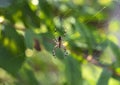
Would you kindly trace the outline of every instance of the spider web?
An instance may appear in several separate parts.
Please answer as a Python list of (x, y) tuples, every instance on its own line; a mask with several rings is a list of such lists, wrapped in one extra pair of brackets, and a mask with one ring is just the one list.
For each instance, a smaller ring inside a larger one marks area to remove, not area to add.
[[(105, 6), (100, 9), (94, 14), (89, 18), (90, 19), (83, 24), (86, 24), (87, 26), (88, 23), (100, 13), (104, 10), (110, 6), (108, 5)], [(67, 11), (66, 12), (62, 17), (62, 21), (64, 18), (64, 17), (68, 15), (72, 10), (73, 9), (70, 9)], [(120, 2), (116, 0), (112, 0), (112, 2), (119, 3), (120, 3)], [(19, 55), (17, 56), (21, 56), (25, 54), (26, 53), (23, 53)], [(64, 29), (65, 31), (65, 26), (63, 25), (62, 25)], [(101, 44), (102, 43), (98, 44), (101, 45)], [(107, 31), (106, 34), (108, 33)], [(78, 9), (77, 11), (79, 11)], [(97, 55), (96, 53), (95, 55)], [(59, 15), (58, 16), (59, 18)], [(55, 29), (56, 31), (56, 28)], [(96, 45), (96, 47), (97, 47), (97, 46)]]
[[(83, 24), (87, 25), (90, 21), (98, 15), (103, 11), (110, 6), (112, 5), (107, 5), (105, 6), (100, 9), (95, 13), (85, 22)], [(109, 33), (109, 32), (107, 28), (108, 28), (108, 25), (109, 21), (105, 22), (103, 26), (101, 26), (105, 28), (103, 29), (107, 37)], [(98, 56), (102, 53), (100, 52), (93, 52), (93, 56)], [(116, 3), (120, 4), (120, 2), (116, 0), (111, 1), (115, 3), (112, 3), (113, 6), (115, 4), (116, 7)], [(102, 45), (104, 41), (101, 42), (97, 45), (96, 45), (94, 49), (97, 49), (95, 48), (100, 47), (100, 45)], [(61, 17), (63, 18), (62, 21), (66, 15), (72, 10), (70, 9), (65, 13), (66, 14)], [(66, 28), (63, 24), (62, 27), (63, 25), (63, 30), (67, 29)], [(101, 66), (103, 65), (98, 64)], [(77, 11), (79, 11), (78, 9)], [(108, 18), (107, 20), (109, 20)], [(113, 11), (113, 10), (112, 9), (112, 11)], [(111, 12), (111, 11), (110, 10), (110, 12)], [(111, 14), (110, 13), (110, 15), (111, 15)], [(56, 28), (55, 29), (56, 31)], [(96, 57), (96, 58), (97, 58), (98, 57)], [(93, 61), (93, 63), (94, 63), (94, 62)]]

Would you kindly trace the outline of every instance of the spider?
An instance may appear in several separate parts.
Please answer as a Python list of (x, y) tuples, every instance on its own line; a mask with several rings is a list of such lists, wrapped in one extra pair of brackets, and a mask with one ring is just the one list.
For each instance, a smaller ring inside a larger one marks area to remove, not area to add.
[(63, 45), (62, 40), (62, 36), (58, 36), (60, 37), (54, 39), (55, 45), (53, 49), (53, 56), (56, 56), (55, 49), (58, 48), (63, 48), (64, 52), (64, 56), (67, 56), (68, 54), (67, 50), (66, 52), (66, 47)]

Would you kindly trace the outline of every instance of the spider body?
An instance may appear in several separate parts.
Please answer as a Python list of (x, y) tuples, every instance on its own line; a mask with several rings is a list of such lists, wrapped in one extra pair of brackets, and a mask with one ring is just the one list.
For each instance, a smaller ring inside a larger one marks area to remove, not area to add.
[(64, 50), (64, 54), (66, 57), (68, 53), (67, 52), (65, 47), (62, 42), (62, 36), (57, 37), (59, 38), (54, 39), (55, 45), (53, 49), (53, 56), (57, 55), (55, 53), (55, 49), (58, 48), (63, 48)]
[(60, 35), (58, 38), (58, 47), (61, 48), (62, 41), (62, 37)]

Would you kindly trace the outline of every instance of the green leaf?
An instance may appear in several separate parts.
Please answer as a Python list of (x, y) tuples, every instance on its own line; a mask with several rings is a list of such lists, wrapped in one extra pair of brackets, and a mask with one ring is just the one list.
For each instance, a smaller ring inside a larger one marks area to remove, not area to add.
[(112, 74), (108, 69), (104, 68), (97, 83), (97, 85), (108, 85), (109, 80)]
[(67, 85), (82, 85), (82, 79), (81, 70), (80, 63), (76, 60), (70, 56), (69, 55), (66, 59), (65, 57), (65, 73), (67, 81)]
[(12, 74), (16, 74), (20, 68), (25, 59), (25, 53), (24, 55), (25, 49), (24, 41), (23, 37), (18, 34), (12, 26), (7, 24), (6, 26), (5, 24), (5, 29), (2, 31), (0, 41), (0, 67), (1, 67)]
[(120, 48), (114, 43), (110, 41), (109, 42), (109, 46), (111, 47), (112, 51), (116, 57), (116, 62), (114, 62), (115, 67), (120, 67), (120, 61), (119, 63), (120, 59), (120, 55), (119, 57), (120, 53)]
[(33, 39), (35, 35), (32, 30), (28, 29), (27, 29), (25, 33), (25, 43), (27, 48), (32, 49), (33, 49), (33, 43), (34, 45), (33, 40)]
[(40, 44), (41, 38), (42, 37), (38, 35), (33, 32), (33, 30), (29, 29), (28, 28), (25, 32), (25, 40), (26, 48), (33, 49), (35, 44), (35, 42), (36, 38), (39, 42), (40, 45), (41, 43)]
[(50, 16), (52, 12), (51, 12), (53, 9), (53, 5), (50, 4), (50, 2), (49, 4), (47, 0), (39, 0), (39, 4), (40, 8), (45, 14), (45, 15)]
[(25, 85), (41, 85), (40, 82), (39, 83), (35, 76), (34, 71), (33, 71), (31, 66), (28, 65), (30, 64), (25, 63), (21, 70), (19, 72), (17, 76), (18, 77), (20, 81), (18, 81), (17, 80), (16, 85), (21, 85), (21, 80), (22, 82), (22, 84)]
[(42, 43), (44, 47), (47, 51), (52, 53), (53, 47), (54, 49), (55, 44), (53, 40), (54, 39), (53, 35), (48, 32), (40, 35), (41, 37), (42, 35)]
[(26, 27), (31, 28), (35, 27), (33, 28), (39, 28), (40, 26), (40, 18), (36, 15), (37, 13), (31, 9), (27, 2), (24, 2), (24, 4), (22, 8), (23, 9), (22, 12), (22, 18), (21, 18)]
[(77, 31), (78, 29), (79, 34), (80, 32), (81, 38), (82, 38), (84, 39), (84, 43), (86, 43), (89, 49), (90, 50), (94, 48), (95, 48), (96, 45), (94, 35), (93, 37), (92, 31), (88, 29), (85, 25), (80, 23), (76, 23), (76, 26), (75, 24)]

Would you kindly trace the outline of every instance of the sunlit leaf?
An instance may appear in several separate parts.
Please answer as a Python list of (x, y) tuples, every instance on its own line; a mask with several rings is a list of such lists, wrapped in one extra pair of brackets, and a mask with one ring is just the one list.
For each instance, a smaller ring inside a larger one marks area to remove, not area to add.
[(0, 67), (4, 68), (4, 69), (13, 74), (15, 74), (17, 71), (18, 73), (18, 71), (23, 63), (25, 58), (25, 53), (24, 55), (25, 50), (25, 46), (23, 37), (19, 35), (11, 25), (5, 25), (5, 28), (2, 32), (2, 37), (0, 41), (0, 55), (1, 53), (0, 58)]
[(119, 58), (120, 52), (120, 48), (114, 43), (110, 41), (109, 40), (109, 45), (111, 48), (116, 58), (116, 62), (114, 62), (114, 66), (117, 67), (119, 67), (120, 65), (120, 61), (119, 63), (120, 57)]
[(110, 78), (112, 74), (108, 69), (104, 68), (101, 74), (99, 79), (98, 80), (97, 85), (108, 85), (109, 81)]

